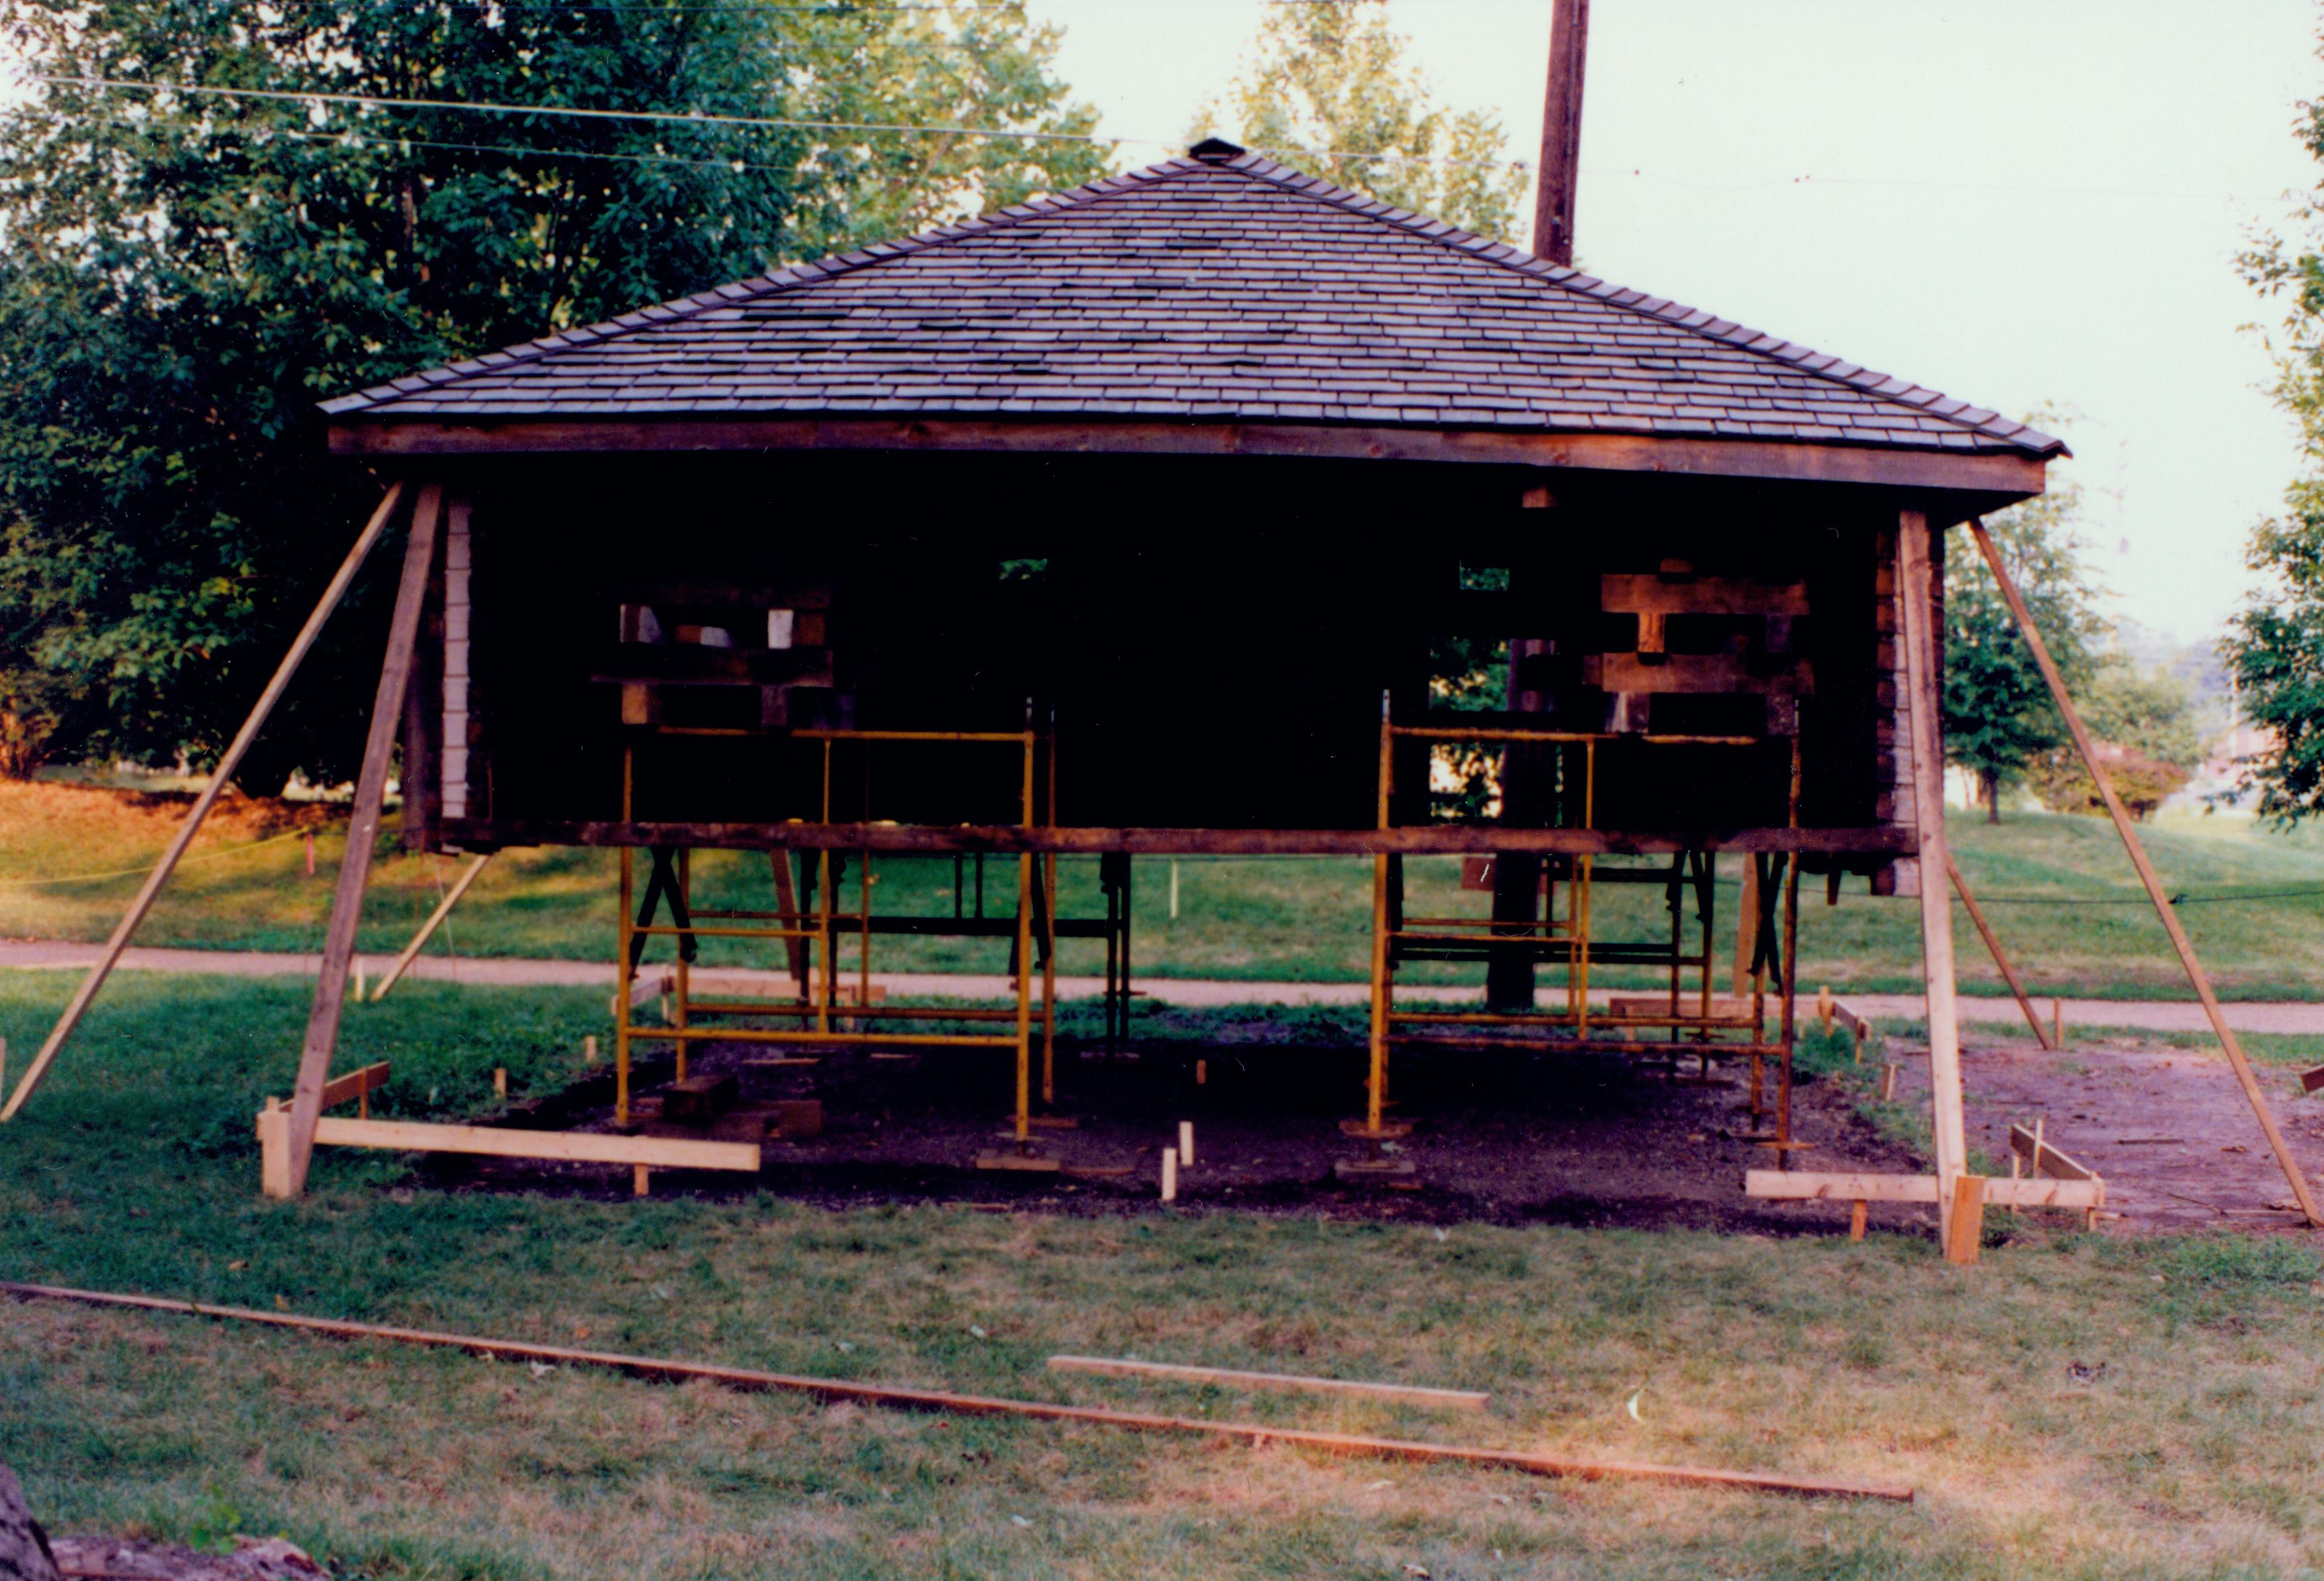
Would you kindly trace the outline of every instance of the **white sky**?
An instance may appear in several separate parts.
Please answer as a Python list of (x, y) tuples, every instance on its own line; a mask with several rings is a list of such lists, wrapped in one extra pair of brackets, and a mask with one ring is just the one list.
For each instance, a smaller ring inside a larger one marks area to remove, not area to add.
[[(1580, 262), (1591, 271), (2011, 414), (2065, 405), (2102, 571), (2126, 616), (2191, 639), (2209, 634), (2249, 583), (2241, 551), (2248, 526), (2273, 509), (2299, 462), (2291, 427), (2260, 391), (2270, 370), (2248, 324), (2274, 314), (2236, 278), (2232, 261), (2250, 228), (2285, 213), (2284, 194), (2320, 176), (2290, 135), (2298, 98), (2324, 90), (2315, 0), (1594, 0), (1577, 223)], [(1028, 0), (1033, 13), (1064, 25), (1063, 76), (1102, 111), (1106, 133), (1155, 141), (1124, 151), (1134, 163), (1166, 153), (1242, 59), (1263, 0)], [(1390, 0), (1443, 102), (1498, 111), (1520, 156), (1537, 143), (1550, 0)]]
[[(2298, 462), (2292, 430), (2258, 390), (2270, 372), (2262, 347), (2239, 327), (2272, 314), (2232, 269), (2248, 226), (2284, 213), (2283, 192), (2314, 186), (2320, 173), (2290, 135), (2298, 98), (2324, 92), (2310, 0), (1594, 0), (1575, 234), (1586, 269), (2015, 416), (2051, 403), (2081, 414), (2069, 426), (2103, 573), (2126, 616), (2190, 639), (2209, 634), (2248, 584), (2241, 550), (2249, 524), (2273, 510)], [(1200, 102), (1230, 77), (1259, 20), (1261, 0), (1030, 0), (1031, 10), (1065, 26), (1062, 73), (1119, 134), (1176, 141)], [(1443, 102), (1499, 111), (1518, 154), (1538, 144), (1549, 0), (1390, 0)]]

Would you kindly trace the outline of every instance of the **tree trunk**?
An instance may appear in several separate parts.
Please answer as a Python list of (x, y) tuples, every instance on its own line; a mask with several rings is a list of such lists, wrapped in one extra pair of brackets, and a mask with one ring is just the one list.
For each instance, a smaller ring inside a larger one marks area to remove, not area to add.
[(0, 1581), (61, 1581), (45, 1532), (30, 1513), (16, 1478), (5, 1466), (0, 1465)]
[(1990, 769), (1984, 769), (1979, 772), (1980, 789), (1986, 810), (1988, 823), (1997, 825), (2001, 822), (1998, 797), (1999, 784), (1997, 773)]

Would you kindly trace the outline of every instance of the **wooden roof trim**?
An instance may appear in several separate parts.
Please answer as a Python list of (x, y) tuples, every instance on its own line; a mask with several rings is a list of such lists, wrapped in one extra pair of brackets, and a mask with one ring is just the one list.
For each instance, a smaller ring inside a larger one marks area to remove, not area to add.
[(2034, 495), (2043, 492), (2046, 461), (2025, 453), (1910, 450), (1890, 446), (1684, 438), (1662, 436), (1282, 423), (937, 418), (641, 417), (490, 419), (466, 423), (412, 419), (333, 424), (328, 434), (332, 454), (364, 457), (838, 450), (1046, 454), (1163, 454), (1405, 460), (1846, 483)]

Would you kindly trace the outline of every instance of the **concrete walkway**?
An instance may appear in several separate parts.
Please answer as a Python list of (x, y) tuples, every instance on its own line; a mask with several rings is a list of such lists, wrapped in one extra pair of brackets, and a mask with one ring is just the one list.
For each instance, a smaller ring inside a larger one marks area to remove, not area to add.
[[(1359, 1006), (1367, 1002), (1368, 988), (1360, 983), (1317, 984), (1142, 977), (1136, 982), (1139, 996), (1152, 1002), (1193, 1008), (1241, 1004)], [(614, 976), (611, 963), (578, 961), (422, 955), (407, 974), (414, 979), (494, 986), (612, 987)], [(249, 977), (311, 976), (319, 969), (316, 954), (134, 947), (124, 955), (123, 969)], [(2063, 1003), (2069, 1026), (2199, 1032), (2208, 1025), (2199, 1003), (2068, 999)], [(1009, 979), (996, 975), (874, 973), (873, 981), (896, 996), (1004, 999), (1014, 992)], [(2324, 1002), (2235, 1002), (2227, 1006), (2230, 1024), (2241, 1032), (2324, 1034)], [(43, 941), (0, 941), (0, 968), (86, 970), (102, 952), (97, 944)], [(694, 973), (698, 990), (782, 996), (793, 991), (787, 973), (712, 966)], [(1925, 1011), (1918, 995), (1849, 995), (1843, 1001), (1859, 1015), (1884, 1019), (1920, 1019)], [(1959, 1002), (1963, 1021), (1997, 1026), (2024, 1025), (2013, 999), (1966, 997)], [(1399, 988), (1399, 998), (1474, 1000), (1480, 989), (1414, 985)], [(1102, 991), (1100, 978), (1068, 976), (1057, 979), (1061, 998), (1091, 998)], [(368, 980), (375, 981), (393, 962), (391, 954), (364, 954), (359, 958)], [(2050, 1001), (2036, 1001), (2046, 1016)]]

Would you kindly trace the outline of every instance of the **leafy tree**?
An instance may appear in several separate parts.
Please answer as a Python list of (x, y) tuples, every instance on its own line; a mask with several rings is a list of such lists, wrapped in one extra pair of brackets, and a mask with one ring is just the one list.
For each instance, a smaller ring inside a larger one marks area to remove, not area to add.
[[(2135, 817), (2147, 818), (2170, 795), (2185, 786), (2202, 755), (2190, 687), (2166, 669), (2144, 670), (2125, 653), (2111, 651), (2100, 657), (2076, 702), (2117, 794)], [(2078, 813), (2103, 813), (2104, 804), (2089, 770), (2070, 745), (2049, 749), (2034, 760), (2030, 776), (2038, 796), (2053, 810)]]
[[(2283, 310), (2280, 326), (2268, 343), (2275, 365), (2274, 400), (2297, 422), (2305, 464), (2285, 492), (2283, 513), (2255, 527), (2246, 547), (2246, 561), (2264, 581), (2231, 621), (2220, 650), (2237, 687), (2242, 716), (2268, 732), (2274, 745), (2245, 766), (2244, 787), (2259, 789), (2259, 812), (2288, 824), (2324, 812), (2324, 186), (2318, 187), (2293, 215), (2299, 234), (2264, 236), (2238, 261), (2245, 280)], [(2312, 157), (2324, 164), (2324, 100), (2302, 102), (2295, 133)]]
[[(1945, 565), (1943, 725), (1948, 759), (1976, 774), (1990, 822), (1999, 823), (2000, 791), (2024, 778), (2030, 761), (2068, 740), (2044, 681), (1982, 556), (1966, 540), (1953, 543)], [(2080, 556), (2084, 545), (2076, 529), (2080, 507), (2079, 489), (2068, 483), (1987, 520), (2003, 561), (2070, 687), (2078, 691), (2090, 670), (2090, 645), (2103, 627), (2094, 607), (2099, 594)]]
[(1196, 136), (1218, 133), (1385, 202), (1434, 216), (1482, 236), (1511, 242), (1529, 178), (1525, 168), (1508, 160), (1499, 117), (1482, 109), (1453, 113), (1437, 106), (1424, 75), (1405, 59), (1409, 41), (1389, 25), (1383, 0), (1318, 0), (1268, 7), (1249, 60), (1227, 89), (1224, 104), (1204, 106)]
[[(52, 756), (214, 758), (374, 498), (374, 487), (322, 456), (317, 399), (870, 239), (1080, 182), (1103, 171), (1090, 111), (1068, 102), (1050, 67), (1056, 37), (1010, 3), (829, 9), (641, 0), (586, 5), (511, 0), (0, 0), (0, 27), (35, 72), (181, 87), (146, 92), (51, 82), (0, 128), (0, 771), (23, 773)], [(357, 750), (389, 577), (374, 576), (304, 673), (244, 777), (270, 792), (294, 766), (341, 777)], [(1064, 134), (1057, 141), (484, 113), (182, 92), (182, 87), (750, 116), (792, 122), (992, 126)]]

